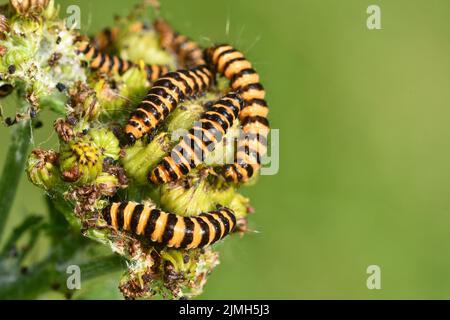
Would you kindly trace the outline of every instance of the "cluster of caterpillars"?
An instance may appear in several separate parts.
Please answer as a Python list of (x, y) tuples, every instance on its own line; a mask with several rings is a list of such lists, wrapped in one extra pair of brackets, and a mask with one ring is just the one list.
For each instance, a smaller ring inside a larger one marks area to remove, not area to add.
[[(180, 70), (169, 72), (167, 66), (153, 65), (145, 65), (151, 87), (143, 100), (132, 113), (124, 128), (125, 144), (131, 145), (144, 136), (152, 133), (182, 101), (198, 97), (206, 93), (214, 83), (216, 73), (229, 80), (229, 92), (211, 104), (207, 111), (202, 114), (199, 121), (180, 140), (171, 151), (148, 175), (149, 183), (157, 185), (179, 180), (202, 163), (206, 155), (214, 150), (217, 144), (221, 142), (235, 121), (239, 120), (242, 132), (238, 140), (234, 163), (225, 165), (218, 170), (228, 182), (237, 184), (247, 182), (260, 169), (261, 157), (267, 152), (267, 137), (270, 129), (267, 118), (268, 108), (265, 98), (265, 91), (258, 74), (242, 53), (229, 45), (223, 44), (210, 47), (204, 50), (196, 43), (185, 36), (176, 33), (167, 22), (158, 18), (154, 24), (154, 29), (159, 33), (161, 46), (176, 56)], [(132, 202), (112, 203), (101, 212), (107, 223), (117, 230), (123, 230), (147, 237), (153, 241), (169, 247), (184, 248), (188, 249), (208, 246), (232, 232), (236, 225), (236, 218), (231, 209), (223, 208), (188, 218), (165, 212)], [(78, 53), (84, 55), (91, 69), (122, 74), (135, 64), (104, 52), (103, 49), (110, 47), (118, 33), (117, 30), (105, 30), (92, 42), (81, 41), (78, 45)]]

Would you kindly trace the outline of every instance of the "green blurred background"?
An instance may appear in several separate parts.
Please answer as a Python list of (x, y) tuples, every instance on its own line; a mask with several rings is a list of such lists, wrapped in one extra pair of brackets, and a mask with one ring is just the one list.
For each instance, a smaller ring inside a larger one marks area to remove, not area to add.
[[(359, 0), (278, 0), (192, 1), (162, 0), (162, 14), (179, 30), (206, 45), (215, 42), (230, 42), (245, 51), (260, 73), (268, 93), (271, 126), (280, 130), (280, 172), (276, 175), (262, 177), (257, 185), (243, 190), (251, 199), (256, 212), (251, 217), (251, 229), (259, 231), (240, 239), (236, 236), (221, 244), (221, 264), (210, 277), (202, 298), (209, 299), (272, 298), (277, 299), (450, 298), (450, 2), (446, 0), (399, 0), (395, 1)], [(60, 1), (63, 15), (69, 3), (81, 6), (83, 32), (93, 33), (112, 23), (114, 14), (126, 15), (136, 1), (102, 0), (91, 1)], [(23, 177), (9, 227), (29, 212), (45, 213), (45, 207), (41, 191), (29, 184)], [(380, 5), (382, 14), (382, 30), (367, 30), (367, 7), (372, 4)], [(382, 267), (381, 290), (368, 290), (366, 268), (374, 264)], [(35, 134), (36, 145), (48, 139), (47, 146), (56, 146), (49, 119)], [(8, 141), (8, 130), (2, 127), (0, 131), (1, 150), (0, 165), (3, 164)], [(100, 283), (85, 286), (85, 297), (94, 298)], [(114, 287), (118, 277), (110, 276), (104, 281)]]

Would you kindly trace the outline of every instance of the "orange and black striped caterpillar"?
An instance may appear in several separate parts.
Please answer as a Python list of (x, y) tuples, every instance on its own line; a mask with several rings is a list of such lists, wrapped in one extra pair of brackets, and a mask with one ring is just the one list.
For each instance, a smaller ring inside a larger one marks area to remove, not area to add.
[(116, 230), (121, 230), (128, 231), (134, 234), (145, 237), (164, 246), (178, 248), (189, 249), (206, 247), (225, 237), (233, 231), (236, 225), (236, 218), (234, 214), (230, 209), (223, 207), (207, 213), (203, 213), (198, 216), (190, 217), (185, 217), (155, 209), (145, 205), (132, 202), (115, 202), (103, 209), (102, 214), (105, 221)]
[(267, 151), (267, 137), (270, 130), (267, 118), (268, 112), (268, 107), (265, 99), (265, 92), (264, 88), (260, 83), (259, 75), (253, 68), (251, 63), (245, 58), (243, 54), (229, 45), (224, 44), (215, 46), (207, 49), (205, 55), (209, 65), (230, 80), (230, 84), (231, 90), (238, 92), (245, 101), (245, 106), (241, 111), (239, 117), (241, 124), (243, 133), (238, 142), (236, 160), (234, 164), (226, 165), (224, 169), (224, 175), (227, 180), (236, 183), (248, 181), (260, 167), (261, 158)]
[[(89, 66), (91, 70), (97, 70), (101, 72), (108, 73), (112, 72), (121, 75), (135, 65), (133, 62), (119, 58), (119, 57), (102, 52), (93, 45), (86, 41), (78, 42), (78, 47), (77, 52), (84, 55), (89, 62)], [(153, 82), (169, 71), (168, 66), (158, 65), (145, 65), (145, 69), (147, 74), (147, 78), (149, 82)]]
[(199, 47), (197, 43), (191, 40), (186, 36), (180, 34), (174, 31), (170, 25), (165, 21), (161, 19), (157, 19), (154, 24), (155, 30), (159, 33), (160, 37), (160, 43), (163, 48), (174, 53), (176, 56), (179, 64), (181, 68), (185, 68), (189, 69), (201, 65), (206, 64), (203, 55), (203, 50)]
[(188, 98), (197, 96), (208, 90), (212, 81), (212, 74), (206, 66), (202, 65), (190, 70), (180, 70), (175, 72), (171, 72), (166, 74), (155, 82), (145, 98), (138, 106), (136, 110), (132, 113), (129, 121), (125, 128), (126, 139), (128, 144), (132, 144), (144, 135), (152, 132), (160, 122), (164, 121), (168, 114), (177, 107), (178, 103)]
[(244, 103), (241, 97), (235, 93), (229, 93), (213, 104), (208, 111), (203, 114), (198, 123), (200, 124), (194, 126), (181, 140), (172, 150), (170, 156), (165, 157), (151, 172), (149, 176), (150, 181), (155, 184), (159, 184), (177, 180), (184, 176), (191, 170), (203, 162), (206, 154), (213, 151), (217, 143), (220, 143), (228, 130), (232, 126), (234, 121), (238, 118)]
[(111, 50), (114, 46), (118, 38), (118, 36), (120, 32), (120, 28), (116, 27), (112, 27), (114, 28), (106, 28), (101, 31), (94, 37), (93, 38), (91, 42), (96, 46), (96, 48), (103, 52), (110, 52)]

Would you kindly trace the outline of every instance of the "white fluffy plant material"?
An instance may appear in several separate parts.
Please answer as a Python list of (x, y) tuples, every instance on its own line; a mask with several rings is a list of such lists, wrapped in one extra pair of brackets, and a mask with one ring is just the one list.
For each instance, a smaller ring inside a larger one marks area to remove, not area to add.
[(43, 104), (41, 100), (60, 92), (58, 88), (61, 84), (65, 87), (69, 87), (78, 81), (86, 82), (86, 71), (82, 68), (80, 57), (74, 49), (75, 31), (67, 28), (65, 22), (58, 19), (58, 9), (51, 0), (45, 10), (39, 15), (25, 15), (17, 14), (9, 7), (2, 7), (0, 14), (7, 18), (8, 30), (4, 31), (0, 44), (2, 54), (0, 58), (0, 86), (9, 85), (20, 90), (25, 96), (28, 102), (37, 109), (41, 108)]

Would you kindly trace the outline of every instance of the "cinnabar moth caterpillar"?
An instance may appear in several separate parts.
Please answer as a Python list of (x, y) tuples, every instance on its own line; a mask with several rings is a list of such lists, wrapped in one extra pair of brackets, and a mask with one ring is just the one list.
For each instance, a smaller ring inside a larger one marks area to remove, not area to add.
[(265, 99), (265, 92), (264, 88), (260, 83), (259, 75), (253, 68), (251, 63), (245, 58), (243, 54), (229, 45), (217, 45), (206, 50), (206, 57), (210, 65), (218, 72), (224, 75), (230, 82), (231, 90), (238, 92), (245, 101), (245, 105), (239, 116), (243, 133), (238, 142), (236, 160), (234, 164), (225, 166), (224, 175), (227, 180), (236, 183), (248, 181), (260, 167), (260, 162), (261, 158), (267, 151), (267, 137), (270, 130), (267, 118), (268, 112), (268, 107)]
[(144, 135), (153, 131), (159, 123), (161, 123), (168, 116), (170, 112), (176, 108), (179, 102), (191, 97), (195, 97), (208, 90), (212, 81), (212, 74), (206, 66), (203, 65), (190, 70), (182, 70), (168, 73), (154, 83), (147, 95), (132, 114), (128, 123), (125, 127), (125, 131), (128, 144), (132, 144)]
[(185, 249), (202, 248), (210, 245), (223, 238), (232, 232), (236, 225), (236, 218), (234, 214), (230, 209), (223, 207), (211, 212), (203, 213), (197, 216), (185, 217), (171, 213), (164, 212), (145, 205), (132, 202), (115, 202), (103, 209), (102, 214), (105, 221), (116, 230), (120, 230), (127, 231), (133, 234), (145, 237), (164, 246)]
[[(97, 70), (101, 72), (108, 73), (112, 72), (117, 73), (121, 75), (135, 65), (133, 62), (119, 58), (119, 57), (102, 52), (89, 43), (87, 42), (78, 42), (78, 54), (84, 54), (85, 58), (89, 61), (89, 67), (93, 70)], [(149, 82), (153, 82), (169, 71), (167, 66), (157, 65), (146, 65), (145, 68)]]
[(235, 93), (229, 93), (213, 104), (208, 111), (205, 112), (198, 121), (172, 150), (170, 155), (164, 158), (151, 172), (149, 176), (150, 181), (155, 184), (159, 184), (177, 180), (184, 176), (192, 169), (196, 167), (204, 161), (206, 153), (214, 151), (216, 144), (221, 142), (226, 133), (240, 113), (244, 103), (241, 97)]
[(165, 49), (174, 53), (177, 57), (178, 62), (180, 67), (189, 69), (206, 63), (203, 57), (203, 50), (199, 47), (197, 43), (189, 39), (189, 38), (174, 31), (170, 25), (165, 21), (161, 19), (157, 19), (154, 24), (155, 29), (160, 35), (160, 40), (161, 46)]

